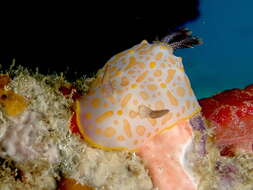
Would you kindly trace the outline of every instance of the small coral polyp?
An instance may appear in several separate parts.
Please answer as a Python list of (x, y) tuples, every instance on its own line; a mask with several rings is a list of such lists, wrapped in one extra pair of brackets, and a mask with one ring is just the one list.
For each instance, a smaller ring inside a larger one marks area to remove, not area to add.
[(178, 121), (189, 118), (200, 111), (199, 105), (191, 88), (188, 78), (185, 74), (181, 58), (173, 55), (173, 50), (168, 44), (160, 42), (150, 44), (146, 41), (142, 41), (141, 43), (112, 57), (98, 73), (87, 94), (77, 101), (77, 120), (79, 128), (85, 140), (94, 146), (107, 150), (134, 150), (143, 144), (150, 138), (158, 134), (175, 126)]

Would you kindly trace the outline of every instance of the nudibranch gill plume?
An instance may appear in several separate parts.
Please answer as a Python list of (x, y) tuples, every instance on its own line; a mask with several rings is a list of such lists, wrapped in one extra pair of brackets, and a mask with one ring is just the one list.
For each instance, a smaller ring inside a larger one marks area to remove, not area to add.
[[(188, 77), (186, 76), (182, 62), (182, 58), (174, 55), (173, 51), (176, 47), (165, 42), (155, 42), (150, 44), (144, 40), (139, 44), (112, 57), (98, 73), (87, 94), (77, 101), (76, 109), (77, 113), (77, 122), (80, 130), (85, 140), (93, 146), (107, 150), (125, 150), (134, 151), (148, 139), (166, 130), (172, 129), (178, 121), (189, 118), (200, 111), (199, 105), (191, 88)], [(174, 43), (174, 46), (183, 46), (183, 43)]]

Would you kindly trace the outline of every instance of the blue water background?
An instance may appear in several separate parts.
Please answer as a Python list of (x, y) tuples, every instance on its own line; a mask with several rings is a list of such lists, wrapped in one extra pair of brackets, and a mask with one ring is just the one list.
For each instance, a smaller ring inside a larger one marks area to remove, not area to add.
[(176, 54), (183, 57), (183, 62), (187, 73), (190, 79), (193, 88), (197, 97), (200, 98), (207, 97), (226, 89), (237, 88), (241, 88), (253, 83), (253, 0), (202, 0), (200, 3), (200, 17), (196, 20), (186, 25), (186, 27), (192, 30), (194, 34), (202, 38), (204, 42), (204, 44), (193, 49), (178, 50)]

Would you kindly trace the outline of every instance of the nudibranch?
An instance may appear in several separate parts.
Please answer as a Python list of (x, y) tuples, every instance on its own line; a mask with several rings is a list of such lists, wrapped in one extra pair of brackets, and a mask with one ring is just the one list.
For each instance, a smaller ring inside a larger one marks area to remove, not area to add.
[(174, 55), (172, 50), (177, 46), (187, 46), (186, 43), (175, 42), (173, 46), (166, 42), (170, 40), (167, 36), (164, 41), (150, 44), (145, 40), (135, 46), (112, 57), (98, 73), (87, 94), (77, 101), (76, 109), (77, 113), (77, 122), (80, 130), (85, 140), (93, 146), (107, 150), (126, 150), (133, 151), (143, 144), (149, 139), (162, 132), (174, 128), (179, 121), (190, 118), (200, 111), (200, 107), (191, 88), (188, 78), (185, 73), (181, 58)]
[[(188, 78), (185, 73), (181, 58), (174, 55), (172, 50), (179, 48), (192, 47), (192, 45), (200, 43), (197, 38), (190, 38), (188, 30), (183, 30), (175, 33), (164, 38), (163, 42), (155, 42), (151, 44), (144, 40), (139, 44), (112, 57), (98, 73), (89, 90), (88, 94), (79, 99), (76, 106), (77, 124), (84, 140), (93, 146), (106, 150), (122, 150), (135, 151), (138, 156), (140, 156), (148, 170), (153, 182), (154, 186), (162, 190), (196, 190), (197, 186), (196, 181), (191, 177), (186, 156), (193, 138), (193, 129), (200, 129), (200, 123), (204, 123), (200, 114), (200, 107), (192, 89)], [(181, 39), (179, 42), (174, 39)]]

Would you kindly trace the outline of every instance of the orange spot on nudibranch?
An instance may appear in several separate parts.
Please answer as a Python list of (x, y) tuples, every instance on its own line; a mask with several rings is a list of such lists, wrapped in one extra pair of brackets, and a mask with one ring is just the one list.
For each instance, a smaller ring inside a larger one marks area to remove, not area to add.
[(161, 76), (162, 75), (162, 71), (161, 70), (158, 70), (154, 71), (154, 76), (157, 77)]
[(134, 50), (133, 49), (129, 49), (128, 52), (129, 53), (134, 53)]
[(109, 111), (105, 112), (96, 118), (96, 122), (98, 123), (102, 122), (106, 119), (112, 116), (113, 116), (113, 111)]
[(123, 136), (118, 136), (117, 139), (119, 141), (124, 141), (125, 139), (125, 137)]
[(96, 128), (95, 131), (95, 132), (97, 135), (101, 134), (102, 130), (100, 128)]
[(160, 60), (163, 56), (163, 52), (160, 52), (156, 54), (155, 57), (156, 60)]
[(110, 76), (110, 78), (114, 78), (119, 76), (119, 74), (120, 76), (122, 72), (120, 71), (116, 71), (115, 73)]
[(124, 119), (123, 121), (124, 125), (124, 129), (125, 133), (128, 137), (132, 137), (131, 127), (128, 121), (129, 120)]
[(149, 118), (148, 120), (152, 126), (156, 126), (157, 121), (155, 120), (157, 119), (151, 119)]
[(128, 94), (122, 98), (121, 102), (121, 106), (124, 107), (125, 107), (130, 100), (132, 96), (132, 94), (130, 93)]
[(138, 62), (138, 66), (142, 69), (146, 68), (145, 67), (145, 64), (142, 62)]
[(179, 86), (176, 90), (178, 96), (183, 97), (185, 95), (185, 91), (184, 88), (180, 87)]
[(178, 100), (174, 97), (176, 96), (172, 96), (174, 95), (168, 90), (167, 92), (167, 96), (170, 102), (173, 106), (177, 106), (178, 104)]
[(129, 83), (129, 81), (127, 77), (123, 77), (122, 76), (120, 85), (123, 86), (127, 86)]
[(164, 83), (160, 83), (160, 87), (162, 88), (166, 88), (166, 84)]
[(184, 79), (185, 83), (187, 88), (190, 89), (191, 89), (190, 83), (188, 78), (185, 74)]
[(136, 85), (135, 83), (131, 85), (131, 88), (137, 88), (137, 83)]
[(168, 113), (162, 118), (161, 123), (163, 125), (167, 123), (172, 117), (172, 113), (168, 112), (170, 113)]
[(103, 133), (105, 137), (112, 137), (116, 134), (116, 130), (112, 127), (109, 127), (105, 129)]
[(135, 145), (136, 145), (140, 142), (138, 140), (134, 140), (133, 143)]
[(154, 84), (148, 84), (147, 87), (150, 91), (153, 91), (157, 90), (157, 86)]
[(168, 56), (167, 61), (173, 64), (176, 64), (176, 61), (171, 57), (169, 57)]
[(143, 69), (144, 67), (145, 69), (145, 64), (141, 62), (137, 62), (135, 57), (133, 56), (132, 55), (129, 59), (129, 63), (125, 68), (124, 70), (126, 71), (132, 67), (137, 66)]
[(138, 125), (136, 128), (136, 132), (139, 136), (143, 136), (145, 132), (145, 127), (141, 125)]
[(144, 72), (140, 75), (137, 77), (136, 82), (138, 82), (138, 83), (144, 80), (145, 78), (148, 73), (146, 70), (145, 72)]
[(129, 112), (129, 116), (132, 118), (135, 118), (138, 114), (138, 113), (132, 110)]
[(173, 79), (176, 71), (174, 69), (170, 69), (169, 68), (167, 77), (166, 82), (168, 83)]
[(85, 114), (85, 118), (89, 120), (90, 118), (91, 120), (91, 116), (92, 116), (90, 112), (86, 112)]
[(149, 67), (153, 69), (154, 67), (155, 69), (156, 64), (157, 63), (153, 61), (149, 63)]
[(111, 104), (115, 104), (116, 102), (115, 98), (113, 96), (109, 96), (105, 98), (111, 102)]
[(147, 100), (149, 97), (148, 93), (147, 93), (143, 91), (141, 91), (140, 93), (140, 97), (141, 96), (143, 100)]
[(123, 111), (122, 110), (118, 110), (117, 113), (118, 115), (122, 115), (123, 113)]
[(158, 110), (160, 110), (164, 109), (164, 105), (163, 101), (160, 100), (155, 103), (155, 108)]
[(127, 74), (131, 74), (130, 75), (135, 73), (135, 70), (131, 70), (127, 72), (129, 73)]
[(123, 92), (123, 90), (119, 89), (117, 89), (116, 92), (118, 94), (122, 94)]
[(162, 45), (161, 44), (160, 49), (167, 49), (168, 47), (164, 45)]
[(92, 106), (95, 108), (99, 108), (101, 103), (100, 99), (98, 98), (94, 98), (91, 102)]
[(117, 67), (116, 66), (112, 66), (112, 68), (111, 66), (109, 71), (112, 72), (116, 71)]

